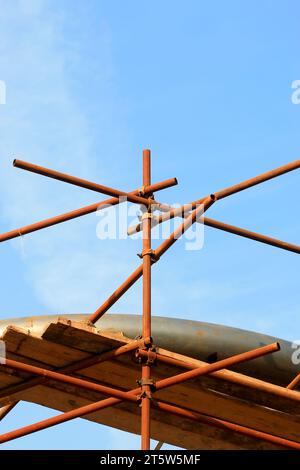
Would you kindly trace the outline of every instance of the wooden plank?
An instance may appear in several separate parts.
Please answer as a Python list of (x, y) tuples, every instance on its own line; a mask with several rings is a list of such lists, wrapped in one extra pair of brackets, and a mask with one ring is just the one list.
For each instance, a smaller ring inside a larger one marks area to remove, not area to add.
[[(215, 415), (221, 418), (264, 431), (272, 434), (275, 428), (277, 434), (287, 438), (295, 440), (299, 439), (300, 429), (299, 417), (266, 408), (245, 400), (224, 394), (219, 391), (203, 388), (203, 379), (196, 379), (185, 384), (181, 384), (160, 392), (155, 395), (170, 403)], [(87, 344), (91, 338), (92, 349), (104, 348), (109, 349), (123, 341), (130, 340), (101, 332), (100, 334), (93, 329), (68, 324), (67, 326), (60, 321), (57, 325), (58, 334), (54, 335), (55, 327), (51, 324), (51, 336), (56, 342), (43, 339), (36, 335), (28, 335), (27, 331), (14, 327), (8, 328), (4, 335), (9, 353), (23, 360), (40, 362), (48, 367), (60, 367), (69, 363), (87, 356), (86, 352), (81, 351), (78, 347), (78, 341)], [(116, 361), (104, 363), (90, 368), (81, 374), (100, 383), (118, 387), (122, 384), (122, 388), (126, 390), (136, 387), (136, 380), (140, 374), (140, 367), (132, 361), (130, 353)], [(52, 398), (55, 389), (67, 396), (71, 407), (77, 406), (79, 398), (92, 401), (100, 399), (98, 394), (91, 396), (89, 392), (50, 382), (48, 387), (40, 386), (17, 395), (18, 399), (24, 399), (58, 409), (67, 410), (65, 398), (61, 404), (58, 399), (55, 405)], [(132, 409), (132, 405), (122, 404), (119, 409), (125, 409), (132, 413), (131, 418), (124, 421), (117, 408), (97, 413), (99, 423), (110, 424), (102, 420), (104, 415), (113, 422), (118, 421), (117, 427), (135, 433), (132, 421), (136, 421), (135, 413)], [(234, 448), (235, 444), (242, 448), (248, 448), (249, 442), (243, 441), (241, 437), (237, 438), (236, 434), (218, 430), (218, 440), (225, 440), (222, 448)], [(163, 435), (159, 434), (154, 438), (167, 442), (174, 443), (179, 429), (183, 432), (184, 428), (178, 426), (179, 418), (174, 418), (174, 425), (169, 422), (168, 426), (174, 426), (173, 434), (169, 436), (170, 429)], [(157, 379), (180, 372), (180, 369), (162, 366), (152, 370)], [(212, 445), (211, 437), (205, 434), (201, 445)], [(158, 421), (165, 422), (164, 413), (158, 412)], [(59, 343), (66, 341), (73, 344), (75, 348)], [(193, 441), (198, 447), (200, 437), (195, 436)], [(76, 341), (76, 333), (79, 329), (80, 340)], [(190, 429), (195, 429), (195, 423), (189, 423)], [(11, 376), (4, 374), (2, 367), (2, 376), (7, 375), (10, 384)], [(6, 404), (1, 398), (0, 404)], [(1, 387), (6, 384), (1, 381)], [(102, 337), (105, 338), (101, 346)]]
[(129, 339), (125, 338), (121, 332), (113, 334), (106, 331), (98, 330), (95, 326), (90, 326), (81, 322), (76, 322), (60, 318), (57, 323), (51, 323), (44, 332), (42, 338), (52, 342), (65, 345), (83, 351), (93, 353), (100, 353), (120, 346), (125, 343), (130, 341)]
[[(159, 440), (163, 440), (173, 445), (189, 449), (222, 449), (226, 450), (251, 449), (261, 449), (263, 450), (278, 449), (278, 447), (264, 442), (215, 428), (199, 423), (192, 422), (166, 413), (157, 412), (153, 408), (151, 418), (151, 435), (153, 439)], [(88, 415), (86, 419), (136, 434), (140, 433), (140, 411), (139, 407), (128, 403), (124, 403), (113, 407), (113, 412), (110, 408)], [(70, 400), (72, 386), (67, 392), (63, 390), (59, 390), (60, 384), (54, 388), (40, 387), (35, 387), (35, 396), (30, 395), (34, 402), (42, 400), (41, 404), (64, 411), (68, 411), (76, 407), (82, 406), (99, 399), (99, 395), (84, 391)], [(88, 395), (90, 399), (86, 399)]]
[[(222, 370), (210, 376), (205, 376), (198, 379), (197, 383), (203, 387), (211, 389), (252, 402), (287, 413), (300, 414), (300, 403), (266, 393), (251, 388), (250, 385), (259, 385), (262, 381), (250, 377), (246, 377), (237, 372)], [(94, 338), (95, 333), (97, 337), (97, 330), (81, 323), (68, 320), (61, 319), (55, 324), (51, 324), (42, 337), (47, 337), (50, 327), (52, 332), (51, 339), (59, 344), (66, 344), (69, 337), (76, 337), (78, 330), (80, 331), (80, 339), (83, 344), (93, 344), (97, 342)], [(163, 348), (156, 348), (160, 354), (183, 361), (193, 363), (198, 367), (205, 366), (204, 362), (162, 349)], [(158, 365), (164, 372), (166, 376), (180, 372), (180, 369), (169, 366), (165, 364)], [(247, 385), (243, 386), (236, 385), (227, 380), (228, 376), (231, 376), (246, 380)], [(106, 331), (99, 331), (98, 335), (105, 338), (111, 338), (110, 334)], [(59, 331), (63, 328), (69, 332), (63, 336), (59, 333), (55, 334), (56, 329)], [(118, 359), (120, 362), (128, 361), (128, 356)], [(131, 341), (127, 338), (121, 336), (123, 341)], [(113, 333), (112, 340), (116, 338), (116, 333)], [(291, 396), (296, 396), (294, 392)]]
[(19, 327), (11, 326), (7, 328), (2, 337), (3, 341), (5, 341), (7, 353), (14, 353), (24, 357), (33, 358), (37, 360), (41, 363), (52, 365), (56, 367), (61, 367), (74, 361), (75, 360), (79, 360), (90, 355), (85, 352), (76, 349), (72, 349), (66, 346), (48, 341), (42, 340), (40, 336), (33, 334), (28, 335), (26, 331)]
[[(202, 387), (215, 390), (225, 394), (239, 398), (287, 413), (300, 415), (300, 394), (295, 391), (291, 394), (286, 390), (288, 397), (282, 397), (277, 395), (272, 391), (281, 391), (282, 387), (273, 384), (269, 384), (261, 380), (232, 371), (223, 369), (212, 374), (201, 377), (198, 379)], [(207, 365), (205, 362), (165, 350), (161, 348), (157, 348), (157, 352), (163, 356), (176, 359), (182, 362), (182, 364), (187, 363), (193, 364), (197, 367), (203, 367)], [(164, 371), (167, 376), (174, 374), (174, 367), (164, 364)], [(268, 388), (269, 385), (269, 392), (260, 390), (260, 387)], [(233, 380), (239, 380), (240, 384), (234, 383)], [(183, 365), (181, 371), (187, 370)], [(299, 401), (295, 401), (296, 397)]]

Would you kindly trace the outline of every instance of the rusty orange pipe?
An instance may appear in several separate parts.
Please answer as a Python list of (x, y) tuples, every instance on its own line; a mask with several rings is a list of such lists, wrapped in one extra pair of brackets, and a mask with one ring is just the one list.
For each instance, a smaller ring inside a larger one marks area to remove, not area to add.
[(238, 354), (233, 356), (216, 362), (212, 364), (202, 367), (187, 371), (165, 379), (160, 380), (156, 384), (156, 390), (160, 390), (164, 388), (172, 386), (200, 376), (209, 374), (218, 370), (232, 367), (233, 365), (248, 361), (280, 350), (280, 345), (276, 342), (269, 345), (264, 346), (244, 353)]
[[(11, 239), (43, 229), (48, 227), (92, 213), (108, 206), (119, 204), (119, 198), (115, 197), (102, 201), (62, 214), (31, 224), (2, 234), (0, 234), (0, 242), (6, 241)], [(171, 178), (160, 182), (156, 183), (148, 187), (143, 187), (143, 193), (145, 196), (150, 193), (168, 188), (178, 184), (177, 179), (175, 178)], [(137, 189), (129, 193), (135, 195), (139, 195), (142, 189)]]
[(169, 206), (162, 204), (154, 200), (149, 200), (143, 197), (129, 193), (124, 192), (117, 189), (106, 186), (66, 174), (60, 172), (36, 165), (23, 161), (15, 159), (13, 163), (14, 166), (28, 171), (42, 175), (80, 187), (118, 198), (122, 197), (133, 203), (135, 203), (148, 206), (148, 204), (155, 205), (156, 208), (165, 211), (169, 210), (171, 208)]
[[(151, 253), (151, 207), (150, 203), (147, 207), (147, 212), (142, 216), (144, 217), (142, 222), (143, 228), (143, 247), (142, 254), (143, 258), (142, 269), (143, 278), (142, 325), (142, 337), (151, 337)], [(149, 384), (143, 384), (143, 381), (149, 381), (151, 376), (151, 370), (150, 366), (146, 364), (142, 364), (142, 381), (141, 390), (142, 394), (141, 405), (141, 450), (150, 450), (150, 437), (151, 433), (150, 429), (151, 417), (150, 419), (151, 407), (150, 397), (151, 391)], [(147, 186), (151, 184), (151, 155), (150, 150), (143, 150), (143, 185)]]
[(300, 372), (287, 386), (286, 388), (290, 390), (292, 390), (296, 388), (296, 387), (300, 382)]
[(108, 398), (70, 411), (44, 420), (18, 429), (13, 431), (8, 432), (4, 434), (0, 435), (0, 444), (7, 442), (14, 439), (28, 435), (41, 430), (49, 428), (54, 426), (71, 420), (77, 418), (87, 415), (116, 404), (120, 403), (122, 400), (115, 398)]
[(283, 241), (264, 235), (251, 231), (231, 225), (221, 222), (206, 217), (200, 219), (199, 222), (211, 227), (250, 239), (282, 249), (296, 253), (300, 254), (300, 246)]
[(253, 186), (274, 178), (294, 170), (300, 168), (300, 160), (296, 160), (296, 161), (289, 163), (275, 169), (266, 172), (262, 174), (239, 183), (214, 193), (217, 200), (218, 200), (236, 193), (249, 188)]
[(130, 287), (135, 284), (136, 281), (142, 276), (143, 272), (143, 266), (141, 263), (136, 270), (111, 294), (108, 298), (89, 318), (90, 323), (94, 324), (108, 311), (111, 306), (115, 304)]
[[(282, 249), (293, 252), (299, 254), (300, 252), (300, 246), (283, 241), (261, 234), (242, 228), (235, 226), (206, 217), (201, 217), (197, 222), (223, 231), (266, 244)], [(153, 228), (160, 223), (169, 220), (168, 214), (164, 213), (156, 217), (152, 222), (152, 228)], [(128, 235), (133, 235), (141, 230), (141, 224), (136, 224), (138, 225), (133, 226), (128, 229)], [(189, 216), (182, 213), (175, 214), (174, 216), (187, 218)]]
[(283, 438), (260, 431), (240, 425), (227, 421), (208, 415), (201, 413), (192, 411), (168, 404), (163, 402), (155, 401), (153, 405), (156, 409), (167, 412), (180, 417), (190, 419), (196, 422), (199, 422), (222, 429), (232, 431), (236, 433), (261, 440), (290, 449), (300, 450), (300, 443)]
[(116, 389), (95, 383), (75, 377), (67, 375), (28, 364), (9, 359), (5, 359), (5, 362), (1, 365), (12, 369), (31, 374), (37, 375), (43, 378), (48, 380), (52, 380), (82, 388), (86, 390), (89, 390), (124, 400), (135, 402), (137, 401), (137, 397), (132, 396), (121, 390)]

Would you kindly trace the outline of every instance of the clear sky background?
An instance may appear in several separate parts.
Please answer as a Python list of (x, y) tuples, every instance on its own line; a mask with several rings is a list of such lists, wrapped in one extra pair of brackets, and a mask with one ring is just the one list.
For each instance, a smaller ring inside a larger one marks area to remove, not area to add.
[[(7, 103), (0, 106), (0, 233), (102, 199), (99, 195), (12, 168), (12, 160), (16, 157), (125, 190), (141, 186), (141, 149), (151, 147), (153, 157), (153, 181), (177, 176), (180, 185), (162, 193), (160, 199), (171, 203), (186, 202), (299, 158), (299, 130), (300, 106), (292, 103), (292, 82), (300, 78), (299, 51), (299, 1), (170, 1), (89, 1), (0, 0), (0, 78), (7, 84)], [(178, 242), (153, 270), (153, 313), (159, 315), (215, 322), (270, 334), (293, 340), (300, 338), (299, 301), (299, 258), (294, 254), (207, 228), (203, 250), (186, 252), (183, 242)], [(98, 240), (96, 236), (96, 214), (1, 244), (0, 319), (31, 315), (93, 312), (138, 264), (137, 255), (141, 242), (128, 239), (119, 241)], [(210, 210), (211, 217), (295, 243), (300, 243), (299, 198), (300, 173), (296, 171), (221, 201)], [(92, 448), (98, 449), (138, 448), (140, 438), (82, 420), (77, 420), (9, 443), (1, 448), (11, 449)], [(29, 403), (21, 404), (0, 423), (1, 433), (58, 413)], [(141, 287), (139, 283), (113, 308), (113, 312), (136, 313), (141, 311)]]

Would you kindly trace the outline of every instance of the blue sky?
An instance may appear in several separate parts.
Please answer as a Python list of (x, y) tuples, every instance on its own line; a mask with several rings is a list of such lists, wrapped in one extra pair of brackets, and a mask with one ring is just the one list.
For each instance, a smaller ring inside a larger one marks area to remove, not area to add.
[[(141, 153), (143, 148), (152, 148), (154, 181), (177, 176), (180, 186), (165, 191), (159, 198), (166, 202), (186, 202), (299, 158), (299, 129), (300, 107), (292, 103), (292, 82), (300, 78), (299, 53), (299, 1), (192, 1), (89, 1), (0, 0), (0, 79), (6, 82), (7, 92), (6, 105), (0, 105), (0, 232), (100, 200), (99, 195), (15, 169), (10, 165), (15, 157), (127, 190), (141, 185)], [(215, 322), (266, 333), (293, 340), (300, 339), (298, 265), (297, 255), (207, 228), (203, 250), (186, 252), (183, 242), (178, 242), (153, 271), (153, 314)], [(129, 239), (120, 241), (98, 240), (96, 236), (96, 214), (1, 244), (0, 319), (18, 316), (92, 312), (136, 266), (140, 242)], [(221, 201), (210, 210), (211, 217), (295, 243), (299, 241), (299, 170)], [(81, 420), (77, 420), (7, 444), (1, 448), (138, 448), (140, 438)], [(22, 404), (0, 423), (1, 433), (57, 413), (34, 405)], [(141, 311), (141, 286), (140, 282), (113, 308), (113, 312), (135, 313)]]

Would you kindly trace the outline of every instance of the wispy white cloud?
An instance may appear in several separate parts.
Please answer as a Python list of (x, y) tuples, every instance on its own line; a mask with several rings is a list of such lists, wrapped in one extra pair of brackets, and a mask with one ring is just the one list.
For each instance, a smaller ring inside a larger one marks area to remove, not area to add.
[[(101, 164), (93, 159), (96, 153), (94, 136), (90, 129), (91, 125), (74, 90), (74, 78), (69, 71), (80, 66), (82, 47), (77, 40), (66, 39), (64, 35), (65, 20), (63, 8), (49, 8), (50, 4), (42, 0), (20, 0), (9, 3), (1, 0), (0, 37), (0, 69), (7, 84), (7, 104), (0, 109), (1, 138), (0, 143), (1, 167), (0, 181), (1, 209), (3, 219), (2, 231), (25, 224), (83, 205), (88, 201), (101, 200), (101, 194), (86, 194), (78, 188), (66, 187), (62, 184), (12, 168), (12, 159), (16, 157), (92, 179), (99, 173), (103, 182), (110, 180), (110, 176)], [(57, 312), (87, 311), (97, 306), (102, 293), (116, 284), (114, 276), (126, 269), (126, 255), (121, 258), (109, 248), (109, 243), (101, 243), (96, 238), (95, 230), (97, 219), (95, 214), (84, 221), (76, 221), (16, 240), (13, 244), (23, 258), (27, 281), (39, 300), (48, 311)], [(103, 91), (111, 87), (113, 57), (110, 48), (109, 26), (102, 24), (99, 29), (99, 36), (102, 40), (98, 51), (99, 69), (93, 66)], [(116, 107), (115, 96), (102, 92), (100, 87), (98, 100), (103, 122), (107, 115), (112, 115)], [(100, 124), (101, 141), (97, 143), (97, 153), (107, 150), (108, 144)], [(116, 120), (114, 132), (116, 136), (125, 132)], [(116, 144), (112, 143), (112, 153)]]

